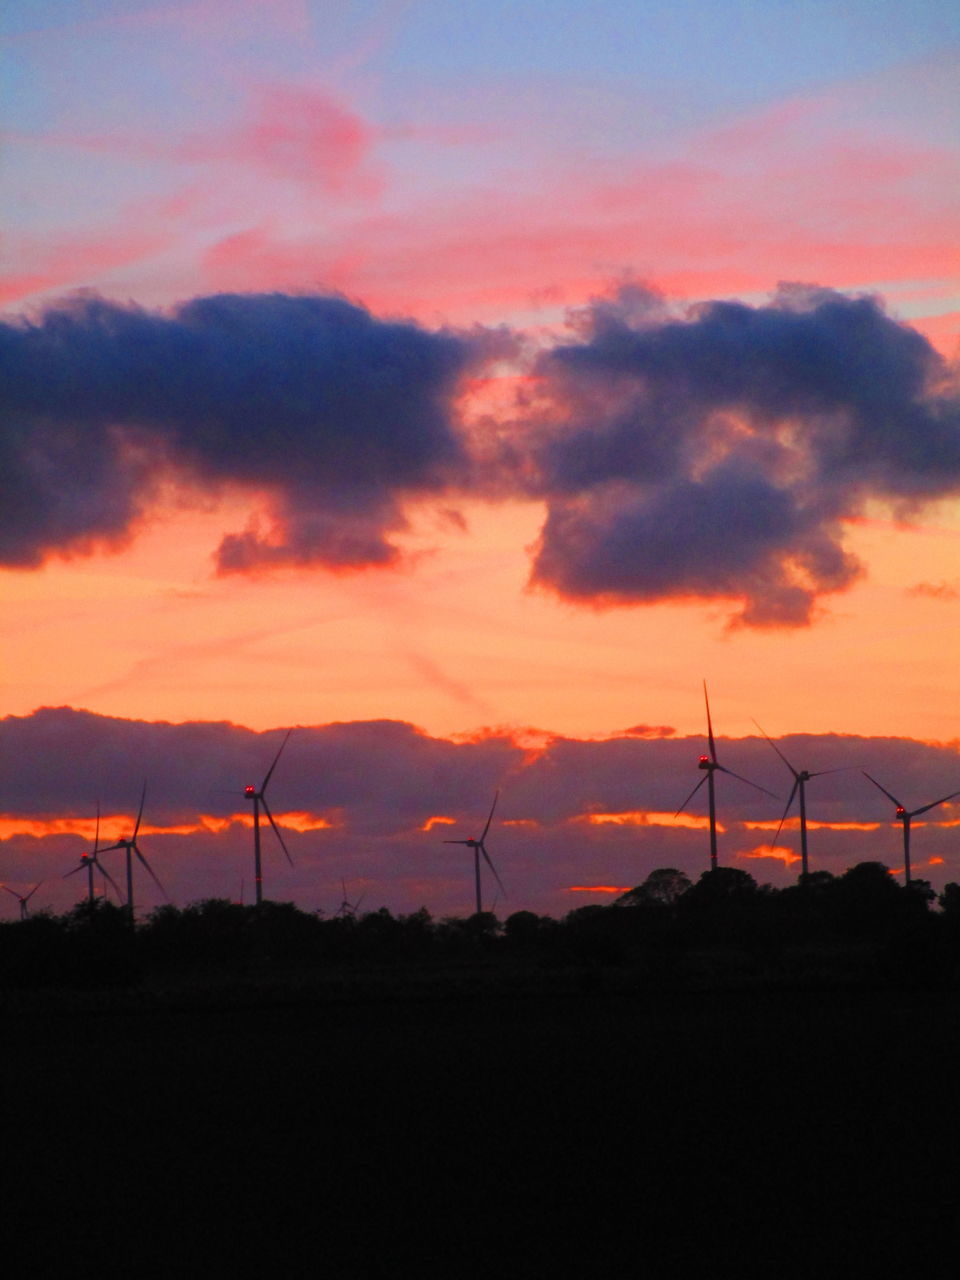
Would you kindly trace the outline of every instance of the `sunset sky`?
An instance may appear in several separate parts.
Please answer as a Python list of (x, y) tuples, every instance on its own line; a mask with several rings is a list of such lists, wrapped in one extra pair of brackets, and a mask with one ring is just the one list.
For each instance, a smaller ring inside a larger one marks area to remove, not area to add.
[[(2, 668), (0, 880), (57, 911), (77, 900), (85, 877), (61, 878), (90, 846), (99, 802), (103, 844), (128, 831), (146, 778), (143, 848), (175, 902), (252, 894), (249, 816), (236, 792), (264, 775), (288, 727), (297, 726), (267, 795), (287, 834), (294, 870), (265, 837), (265, 892), (331, 912), (347, 894), (367, 906), (461, 914), (472, 906), (469, 853), (441, 841), (475, 834), (501, 788), (490, 848), (510, 895), (496, 910), (568, 911), (674, 864), (696, 877), (708, 864), (700, 795), (680, 824), (672, 816), (697, 777), (707, 680), (722, 760), (785, 798), (791, 782), (754, 720), (804, 769), (852, 768), (810, 787), (812, 861), (835, 872), (867, 857), (900, 869), (900, 833), (864, 768), (913, 808), (960, 788), (960, 263), (960, 10), (943, 0), (497, 2), (14, 0), (3, 11), (0, 315), (0, 631)], [(778, 885), (795, 877), (796, 830), (771, 842), (783, 805), (724, 778), (721, 860)], [(960, 802), (915, 824), (915, 868), (937, 886), (960, 877)], [(162, 899), (144, 878), (144, 909)]]

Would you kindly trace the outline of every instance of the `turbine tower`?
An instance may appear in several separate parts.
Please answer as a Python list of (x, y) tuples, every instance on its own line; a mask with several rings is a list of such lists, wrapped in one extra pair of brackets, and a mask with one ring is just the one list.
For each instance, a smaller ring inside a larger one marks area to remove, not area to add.
[(94, 868), (98, 869), (104, 878), (114, 890), (119, 901), (121, 897), (120, 891), (116, 883), (98, 859), (99, 846), (100, 807), (98, 801), (97, 810), (94, 851), (82, 854), (78, 866), (66, 873), (63, 878), (67, 878), (80, 871), (86, 870), (88, 877), (88, 901), (92, 906), (96, 897), (94, 882)]
[(18, 899), (20, 910), (20, 917), (21, 921), (25, 921), (28, 917), (27, 903), (43, 882), (41, 881), (36, 884), (26, 895), (21, 895), (5, 884), (0, 885), (5, 891)]
[(262, 902), (262, 879), (260, 825), (260, 807), (262, 807), (291, 867), (294, 865), (279, 829), (265, 800), (265, 792), (278, 761), (292, 732), (292, 729), (287, 732), (259, 789), (252, 784), (245, 785), (244, 796), (253, 803), (254, 856), (255, 868), (255, 895), (256, 905), (260, 906)]
[(709, 755), (704, 754), (699, 757), (698, 768), (704, 771), (704, 775), (686, 798), (674, 816), (680, 816), (705, 781), (708, 785), (708, 796), (710, 839), (710, 870), (716, 870), (718, 865), (716, 819), (716, 805), (714, 776), (716, 772), (725, 773), (774, 798), (773, 793), (727, 768), (718, 762), (710, 712), (706, 681), (703, 684), (708, 731)]
[(482, 913), (481, 877), (480, 861), (481, 855), (490, 869), (502, 893), (506, 897), (506, 891), (485, 847), (485, 839), (488, 833), (499, 796), (499, 790), (497, 790), (485, 825), (479, 839), (472, 838), (457, 840), (445, 840), (443, 843), (462, 844), (473, 850), (474, 858), (475, 892), (476, 900), (476, 914)]
[(774, 838), (775, 845), (795, 797), (799, 800), (800, 837), (801, 847), (801, 875), (806, 876), (809, 870), (808, 859), (807, 826), (805, 792), (806, 783), (814, 777), (823, 776), (856, 766), (848, 766), (835, 769), (819, 771), (796, 770), (780, 749), (758, 723), (754, 720), (758, 729), (792, 774), (795, 779)]
[(911, 823), (912, 819), (960, 795), (959, 790), (909, 812), (898, 799), (865, 771), (861, 772), (882, 792), (896, 805), (895, 819), (902, 824), (904, 857), (905, 881), (906, 885), (911, 884), (910, 835)]
[(343, 897), (335, 916), (344, 917), (355, 918), (358, 911), (366, 895), (366, 891), (362, 892), (356, 901), (352, 902), (348, 899), (345, 881), (342, 877), (341, 882)]
[(119, 837), (118, 842), (99, 852), (108, 852), (118, 849), (124, 849), (126, 864), (127, 908), (131, 925), (134, 921), (133, 870), (133, 859), (134, 855), (146, 870), (165, 898), (169, 898), (166, 891), (137, 844), (137, 836), (141, 824), (146, 792), (146, 782), (144, 782), (139, 809), (132, 835), (128, 838)]

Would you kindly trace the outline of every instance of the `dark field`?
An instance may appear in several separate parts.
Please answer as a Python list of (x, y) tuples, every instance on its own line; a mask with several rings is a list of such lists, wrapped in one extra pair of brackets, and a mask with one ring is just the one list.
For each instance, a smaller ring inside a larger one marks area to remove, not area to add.
[(734, 1276), (758, 1268), (776, 1276), (859, 1275), (885, 1264), (920, 1275), (954, 1275), (960, 1003), (954, 993), (872, 991), (616, 993), (600, 990), (533, 997), (448, 990), (378, 999), (373, 989), (349, 999), (303, 995), (284, 1004), (201, 1001), (158, 1008), (104, 999), (84, 1009), (26, 1003), (3, 1013), (4, 1220), (29, 1247), (35, 1275), (67, 1262), (66, 1275), (105, 1262), (137, 1273), (149, 1265), (172, 1274), (260, 1269), (265, 1275), (673, 1275)]

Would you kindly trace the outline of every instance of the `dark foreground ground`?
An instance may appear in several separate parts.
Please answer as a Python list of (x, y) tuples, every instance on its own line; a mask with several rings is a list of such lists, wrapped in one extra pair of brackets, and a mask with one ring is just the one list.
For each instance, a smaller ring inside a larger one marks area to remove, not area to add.
[(955, 993), (854, 991), (634, 993), (604, 990), (531, 995), (458, 991), (332, 999), (300, 994), (286, 1002), (30, 1001), (2, 1012), (3, 1212), (6, 1248), (26, 1249), (32, 1274), (256, 1273), (268, 1276), (739, 1276), (859, 1276), (882, 1270), (917, 1276), (956, 1275), (960, 1001)]

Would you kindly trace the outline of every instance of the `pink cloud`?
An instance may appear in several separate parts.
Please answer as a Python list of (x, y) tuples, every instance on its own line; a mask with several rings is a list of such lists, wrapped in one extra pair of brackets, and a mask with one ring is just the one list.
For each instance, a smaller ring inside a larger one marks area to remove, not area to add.
[(173, 234), (156, 229), (131, 231), (124, 226), (76, 236), (64, 236), (55, 244), (46, 244), (38, 237), (9, 237), (10, 256), (30, 264), (28, 269), (0, 272), (0, 303), (9, 304), (49, 291), (71, 288), (120, 267), (141, 261), (170, 247), (174, 239)]
[(185, 162), (205, 164), (223, 162), (258, 168), (274, 177), (320, 187), (327, 193), (373, 195), (380, 189), (380, 181), (361, 169), (370, 158), (378, 132), (357, 114), (321, 90), (281, 86), (261, 87), (254, 95), (254, 109), (241, 125), (220, 135), (199, 136), (172, 147), (172, 156)]
[(601, 282), (629, 267), (676, 296), (698, 297), (769, 290), (781, 279), (805, 279), (859, 289), (899, 280), (940, 279), (952, 261), (953, 221), (937, 209), (919, 208), (911, 188), (918, 174), (927, 177), (933, 164), (929, 154), (879, 153), (844, 145), (822, 158), (823, 170), (814, 184), (798, 163), (774, 165), (763, 175), (726, 173), (693, 165), (636, 167), (629, 178), (612, 184), (606, 171), (558, 174), (534, 194), (516, 196), (491, 188), (483, 195), (436, 204), (433, 210), (365, 218), (319, 238), (308, 229), (276, 226), (209, 251), (203, 265), (214, 287), (306, 286), (315, 280), (363, 298), (370, 305), (422, 316), (440, 314), (460, 320), (488, 319), (545, 305), (555, 310), (595, 292)]
[[(335, 289), (362, 300), (373, 308), (428, 319), (532, 322), (545, 312), (548, 324), (625, 270), (642, 276), (674, 296), (694, 298), (769, 291), (782, 279), (804, 279), (846, 289), (917, 287), (913, 310), (955, 270), (954, 152), (876, 135), (839, 91), (783, 103), (677, 146), (672, 158), (583, 159), (543, 154), (516, 183), (488, 129), (399, 123), (380, 126), (322, 88), (274, 84), (255, 90), (245, 115), (233, 125), (183, 138), (48, 135), (45, 142), (164, 162), (186, 182), (202, 172), (207, 191), (172, 218), (184, 240), (179, 280), (214, 289)], [(98, 284), (96, 259), (80, 255), (75, 273), (45, 270), (42, 248), (23, 254), (13, 297), (29, 296), (33, 280), (42, 286)], [(469, 189), (452, 176), (446, 186), (439, 147), (476, 148), (476, 175)], [(429, 199), (419, 186), (418, 171), (396, 147), (417, 138), (432, 182)]]
[(241, 171), (251, 169), (278, 179), (319, 186), (324, 192), (368, 196), (378, 192), (382, 182), (371, 173), (362, 172), (378, 139), (378, 131), (359, 115), (322, 90), (289, 86), (262, 86), (253, 92), (251, 110), (234, 127), (200, 132), (181, 140), (151, 134), (114, 131), (103, 133), (75, 133), (60, 130), (33, 136), (5, 133), (6, 142), (25, 146), (68, 149), (138, 161), (159, 161), (190, 166), (229, 165)]

